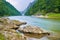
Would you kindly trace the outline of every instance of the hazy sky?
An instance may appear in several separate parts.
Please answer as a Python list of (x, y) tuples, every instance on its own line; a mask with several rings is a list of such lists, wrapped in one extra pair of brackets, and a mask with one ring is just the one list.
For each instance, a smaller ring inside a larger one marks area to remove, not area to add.
[(17, 10), (22, 11), (30, 4), (28, 3), (35, 1), (33, 0), (5, 0), (11, 3)]

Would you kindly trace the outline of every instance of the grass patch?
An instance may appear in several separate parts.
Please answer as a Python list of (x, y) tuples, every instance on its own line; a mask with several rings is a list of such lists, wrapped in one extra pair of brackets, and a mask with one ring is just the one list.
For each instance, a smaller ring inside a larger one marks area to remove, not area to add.
[(0, 33), (0, 40), (5, 40), (5, 39), (4, 35)]
[(49, 18), (60, 18), (60, 13), (49, 13), (47, 14)]

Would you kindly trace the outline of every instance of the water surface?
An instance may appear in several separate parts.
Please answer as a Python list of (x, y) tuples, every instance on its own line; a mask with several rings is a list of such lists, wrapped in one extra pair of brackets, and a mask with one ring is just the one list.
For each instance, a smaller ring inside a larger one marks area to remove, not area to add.
[[(13, 20), (16, 20), (28, 22), (26, 23), (29, 25), (37, 26), (46, 30), (52, 31), (60, 33), (60, 19), (51, 19), (43, 18), (39, 18), (28, 16), (10, 16), (9, 18)], [(39, 40), (49, 40), (49, 39), (45, 37), (41, 39), (36, 39)], [(30, 40), (37, 40), (34, 38), (30, 38)]]

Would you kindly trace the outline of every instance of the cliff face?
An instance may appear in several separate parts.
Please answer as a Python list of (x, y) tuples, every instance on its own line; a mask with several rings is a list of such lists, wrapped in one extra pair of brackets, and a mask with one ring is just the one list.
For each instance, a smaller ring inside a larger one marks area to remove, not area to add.
[(0, 16), (14, 16), (21, 15), (19, 11), (17, 9), (16, 11), (16, 7), (15, 9), (10, 3), (6, 2), (6, 0), (0, 0)]

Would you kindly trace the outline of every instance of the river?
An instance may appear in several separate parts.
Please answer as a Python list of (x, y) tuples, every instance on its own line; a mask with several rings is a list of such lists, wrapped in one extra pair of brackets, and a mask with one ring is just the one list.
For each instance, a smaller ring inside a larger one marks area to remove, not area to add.
[[(29, 25), (37, 26), (46, 30), (57, 32), (59, 32), (60, 34), (60, 19), (50, 19), (44, 18), (40, 18), (29, 16), (10, 16), (9, 18), (13, 20), (17, 20), (27, 22), (28, 26)], [(42, 40), (49, 40), (47, 39), (43, 39), (42, 37)], [(32, 39), (31, 38), (31, 40), (32, 40)]]

